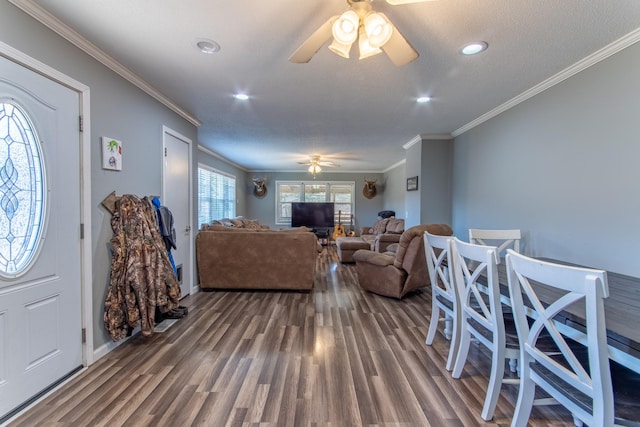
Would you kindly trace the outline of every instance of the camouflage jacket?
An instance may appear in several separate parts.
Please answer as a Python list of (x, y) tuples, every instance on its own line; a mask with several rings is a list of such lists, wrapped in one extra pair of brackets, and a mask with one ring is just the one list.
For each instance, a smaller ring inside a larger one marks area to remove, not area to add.
[(113, 251), (109, 286), (105, 302), (104, 324), (113, 341), (117, 341), (130, 335), (133, 328), (140, 326), (143, 335), (148, 336), (154, 333), (156, 307), (163, 313), (178, 307), (180, 288), (169, 259), (163, 239), (160, 235), (156, 213), (149, 198), (141, 199), (133, 195), (123, 195), (111, 220), (111, 225), (114, 233), (111, 242)]

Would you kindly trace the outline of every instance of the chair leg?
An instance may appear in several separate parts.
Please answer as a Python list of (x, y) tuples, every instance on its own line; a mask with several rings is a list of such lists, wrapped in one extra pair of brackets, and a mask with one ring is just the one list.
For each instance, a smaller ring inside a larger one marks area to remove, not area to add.
[(488, 421), (492, 419), (499, 395), (504, 377), (505, 363), (505, 358), (504, 349), (498, 349), (494, 348), (492, 354), (492, 366), (485, 400), (482, 412), (482, 416), (483, 420)]
[(445, 368), (447, 371), (451, 371), (453, 369), (453, 365), (455, 361), (456, 356), (459, 351), (460, 343), (460, 337), (459, 322), (454, 318), (452, 318), (452, 331), (449, 352)]
[(520, 368), (521, 376), (518, 396), (513, 417), (512, 420), (511, 427), (526, 427), (528, 422), (534, 401), (535, 389), (535, 384), (529, 377), (530, 373), (528, 364), (520, 362)]
[(460, 378), (462, 371), (467, 359), (470, 343), (471, 337), (469, 331), (465, 328), (461, 326), (460, 329), (461, 329), (460, 338), (459, 348), (455, 358), (455, 362), (452, 374), (452, 378)]
[(445, 337), (448, 341), (452, 339), (452, 326), (453, 320), (451, 316), (447, 314), (445, 316), (445, 320), (444, 324), (445, 324), (443, 332), (444, 332)]
[(434, 297), (432, 304), (432, 312), (428, 331), (425, 343), (428, 345), (432, 345), (438, 326), (440, 315), (440, 307), (436, 303)]

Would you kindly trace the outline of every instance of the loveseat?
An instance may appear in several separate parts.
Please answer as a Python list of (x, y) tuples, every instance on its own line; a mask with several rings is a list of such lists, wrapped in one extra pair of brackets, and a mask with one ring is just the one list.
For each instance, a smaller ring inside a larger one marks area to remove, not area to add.
[(403, 233), (405, 224), (404, 219), (388, 218), (383, 218), (375, 222), (373, 226), (361, 228), (360, 236), (354, 237), (340, 237), (336, 238), (336, 247), (338, 256), (341, 262), (346, 263), (350, 263), (354, 262), (353, 255), (357, 250), (364, 249), (369, 249), (378, 252), (386, 252), (389, 245), (399, 242), (401, 234)]
[(314, 233), (305, 228), (297, 229), (275, 230), (259, 227), (252, 228), (236, 227), (215, 224), (201, 229), (196, 236), (196, 254), (199, 284), (202, 289), (244, 289), (285, 290), (309, 290), (313, 288), (316, 259), (321, 248)]

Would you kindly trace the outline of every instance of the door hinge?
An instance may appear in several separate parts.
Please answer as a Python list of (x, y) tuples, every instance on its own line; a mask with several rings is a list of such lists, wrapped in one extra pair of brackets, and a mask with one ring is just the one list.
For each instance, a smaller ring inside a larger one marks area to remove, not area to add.
[(80, 238), (83, 239), (84, 239), (84, 225), (82, 222), (80, 225)]
[(86, 342), (86, 328), (82, 328), (81, 332), (82, 338), (82, 344), (85, 344)]
[(167, 157), (167, 149), (165, 146), (164, 151), (164, 156)]
[(79, 116), (79, 132), (83, 132), (83, 117), (81, 116)]

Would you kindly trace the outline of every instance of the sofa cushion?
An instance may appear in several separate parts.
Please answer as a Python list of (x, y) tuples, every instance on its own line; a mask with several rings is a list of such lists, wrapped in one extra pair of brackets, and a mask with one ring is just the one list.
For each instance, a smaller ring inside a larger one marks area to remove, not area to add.
[(404, 219), (402, 219), (390, 218), (387, 224), (386, 229), (386, 233), (397, 234), (401, 234), (404, 232), (404, 228), (405, 224)]
[(385, 218), (387, 219), (383, 219), (376, 221), (372, 227), (371, 232), (371, 234), (378, 235), (378, 234), (382, 234), (386, 231), (387, 223), (389, 222), (389, 218)]

